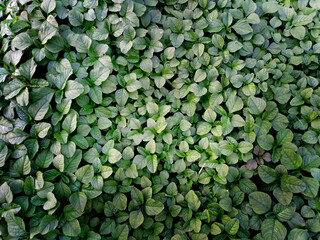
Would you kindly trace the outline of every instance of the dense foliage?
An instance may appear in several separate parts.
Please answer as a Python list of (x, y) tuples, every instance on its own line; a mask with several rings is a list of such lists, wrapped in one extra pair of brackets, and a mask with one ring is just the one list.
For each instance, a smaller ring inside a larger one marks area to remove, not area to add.
[(320, 90), (319, 86), (320, 22), (320, 0), (197, 0), (9, 0), (0, 1), (1, 37), (0, 90), (0, 239), (144, 239), (199, 240), (212, 239), (299, 240), (320, 239), (320, 200), (318, 195), (320, 176)]

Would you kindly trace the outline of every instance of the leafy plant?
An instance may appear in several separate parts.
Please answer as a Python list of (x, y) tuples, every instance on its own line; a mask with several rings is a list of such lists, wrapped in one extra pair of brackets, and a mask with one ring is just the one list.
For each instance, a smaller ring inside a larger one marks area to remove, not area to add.
[(166, 239), (177, 240), (234, 239), (297, 240), (320, 239), (320, 202), (318, 194), (320, 177), (320, 116), (319, 63), (320, 45), (319, 0), (236, 0), (165, 0), (83, 0), (8, 0), (0, 3), (1, 34), (0, 89), (0, 239)]

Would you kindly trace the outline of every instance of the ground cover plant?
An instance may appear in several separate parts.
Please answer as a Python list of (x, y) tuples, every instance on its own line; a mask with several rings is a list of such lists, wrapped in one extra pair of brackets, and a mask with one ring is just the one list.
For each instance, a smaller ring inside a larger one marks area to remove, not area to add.
[(301, 240), (320, 239), (320, 202), (318, 194), (320, 177), (320, 91), (319, 84), (320, 24), (320, 0), (197, 0), (5, 0), (0, 2), (1, 37), (0, 70), (0, 239), (131, 239), (203, 240), (208, 239)]

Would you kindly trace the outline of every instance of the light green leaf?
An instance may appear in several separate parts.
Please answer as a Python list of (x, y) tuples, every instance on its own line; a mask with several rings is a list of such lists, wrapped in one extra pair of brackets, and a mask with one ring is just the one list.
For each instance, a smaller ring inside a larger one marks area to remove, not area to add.
[(44, 211), (45, 210), (49, 210), (55, 207), (57, 203), (57, 199), (56, 199), (54, 194), (52, 192), (48, 192), (47, 195), (47, 200), (43, 206)]
[(153, 68), (153, 64), (151, 59), (145, 59), (141, 61), (140, 66), (140, 67), (144, 72), (151, 73)]
[(229, 220), (225, 227), (226, 232), (231, 235), (235, 235), (238, 231), (239, 227), (239, 219), (233, 218), (235, 219), (231, 219), (230, 222)]
[(248, 101), (249, 111), (251, 114), (255, 115), (259, 115), (263, 112), (266, 107), (266, 103), (265, 100), (251, 96)]
[(273, 136), (269, 134), (265, 135), (262, 135), (258, 136), (257, 141), (260, 147), (265, 150), (268, 151), (272, 149), (273, 148), (274, 140)]
[(50, 15), (47, 20), (48, 21), (43, 22), (40, 27), (39, 32), (39, 37), (42, 44), (46, 44), (48, 41), (49, 40), (54, 37), (54, 36), (58, 34), (58, 27), (57, 23), (52, 15)]
[(109, 152), (108, 155), (108, 161), (113, 164), (119, 161), (122, 157), (121, 151), (120, 153), (117, 149), (112, 148)]
[(153, 199), (149, 198), (149, 200), (148, 198), (145, 204), (145, 208), (147, 215), (152, 216), (158, 215), (159, 214), (163, 211), (164, 207), (164, 205), (159, 201), (157, 201)]
[(247, 153), (253, 149), (253, 147), (252, 143), (244, 141), (240, 142), (238, 146), (238, 150), (242, 153)]
[(70, 12), (69, 10), (68, 17), (69, 21), (71, 25), (77, 27), (77, 26), (81, 26), (83, 22), (84, 18), (83, 19), (83, 14), (79, 11), (75, 10), (71, 10)]
[(303, 40), (305, 36), (306, 32), (306, 30), (303, 26), (299, 26), (297, 27), (291, 28), (290, 31), (291, 35), (295, 38), (299, 40)]
[(270, 13), (274, 13), (278, 11), (280, 8), (281, 7), (274, 2), (264, 2), (262, 5), (262, 10), (264, 14)]
[(20, 74), (29, 80), (31, 80), (31, 79), (34, 74), (36, 70), (37, 65), (36, 64), (33, 58), (31, 58), (31, 59), (20, 65), (19, 70)]
[(66, 222), (63, 226), (62, 230), (64, 235), (68, 236), (69, 237), (77, 237), (81, 232), (81, 228), (78, 220), (76, 219), (73, 220), (69, 222)]
[(195, 73), (194, 77), (194, 81), (197, 82), (201, 82), (206, 79), (207, 74), (206, 73), (204, 70), (200, 69), (198, 69)]
[(201, 203), (198, 197), (193, 190), (191, 190), (186, 194), (185, 198), (188, 204), (188, 207), (193, 210), (196, 211), (198, 210), (201, 204)]
[(75, 192), (69, 197), (69, 201), (76, 211), (78, 211), (82, 213), (84, 211), (87, 201), (87, 196), (82, 192)]
[(53, 11), (56, 7), (56, 1), (54, 0), (44, 0), (41, 4), (40, 6), (42, 10), (46, 12), (48, 14)]
[(13, 195), (11, 190), (8, 184), (6, 183), (8, 182), (4, 182), (0, 187), (0, 203), (11, 203), (13, 199)]
[(232, 95), (234, 96), (229, 97), (227, 102), (226, 103), (227, 107), (229, 111), (229, 113), (232, 113), (240, 110), (243, 109), (243, 102), (241, 98), (235, 95)]
[(12, 46), (20, 50), (24, 50), (33, 44), (33, 41), (27, 32), (23, 32), (19, 34), (12, 40)]
[(66, 84), (65, 92), (65, 96), (69, 99), (74, 99), (81, 95), (84, 91), (84, 88), (82, 84), (72, 80), (68, 80)]
[(250, 33), (254, 31), (252, 29), (251, 27), (246, 20), (242, 19), (240, 20), (238, 20), (232, 27), (236, 32), (237, 33), (240, 35), (245, 35)]
[(24, 156), (15, 161), (13, 167), (17, 173), (24, 175), (28, 175), (30, 173), (31, 169), (31, 163), (28, 156)]
[(87, 165), (78, 169), (75, 174), (78, 180), (85, 184), (87, 184), (91, 182), (93, 178), (94, 174), (94, 171), (93, 166), (89, 165)]
[(200, 122), (197, 127), (197, 134), (200, 135), (204, 135), (210, 132), (211, 128), (212, 128), (212, 124), (208, 122)]
[(130, 224), (133, 229), (135, 229), (139, 227), (143, 222), (144, 221), (144, 217), (141, 211), (139, 210), (134, 211), (130, 212), (129, 221)]
[(33, 99), (33, 103), (29, 106), (28, 110), (30, 114), (34, 119), (34, 120), (39, 121), (43, 119), (45, 115), (48, 111), (50, 102), (53, 96), (53, 90), (48, 88), (42, 88), (38, 90), (35, 90), (33, 93), (34, 98)]
[[(7, 160), (8, 151), (8, 147), (6, 145), (2, 144), (0, 144), (0, 168), (4, 166), (5, 164), (6, 158)], [(1, 123), (1, 119), (0, 121)], [(0, 129), (1, 130), (1, 126)], [(2, 134), (1, 132), (0, 133)]]
[(181, 119), (179, 126), (180, 126), (180, 130), (182, 131), (186, 131), (189, 130), (192, 125), (190, 122), (184, 119), (182, 121)]
[(189, 162), (194, 162), (200, 158), (201, 158), (201, 154), (197, 151), (195, 150), (189, 150), (186, 155), (186, 160)]
[(22, 218), (16, 216), (15, 217), (13, 213), (9, 212), (6, 215), (5, 219), (7, 223), (7, 225), (8, 233), (13, 237), (21, 237), (25, 235), (26, 235), (25, 226), (25, 224)]
[(148, 169), (151, 173), (155, 173), (157, 171), (158, 163), (157, 156), (155, 155), (150, 155), (146, 157), (146, 164)]
[(77, 126), (77, 121), (78, 115), (76, 113), (72, 112), (73, 113), (68, 114), (66, 118), (64, 120), (62, 124), (62, 128), (68, 132), (69, 134), (73, 132), (73, 130), (74, 132)]
[(4, 95), (6, 100), (10, 99), (14, 97), (19, 94), (19, 93), (25, 85), (24, 83), (17, 79), (13, 79), (13, 80), (6, 84), (3, 90), (3, 95)]
[(128, 92), (124, 89), (119, 89), (121, 90), (117, 90), (115, 93), (115, 97), (116, 101), (120, 106), (124, 106), (125, 105), (127, 101), (129, 96), (128, 97)]

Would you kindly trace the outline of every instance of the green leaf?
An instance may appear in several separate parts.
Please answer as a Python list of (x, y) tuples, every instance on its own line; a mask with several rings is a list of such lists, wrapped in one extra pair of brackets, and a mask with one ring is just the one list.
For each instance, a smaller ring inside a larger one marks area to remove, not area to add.
[(152, 216), (158, 215), (159, 214), (163, 211), (164, 207), (164, 205), (159, 201), (157, 201), (153, 199), (149, 198), (146, 202), (145, 204), (145, 208), (147, 215)]
[(31, 80), (36, 70), (37, 65), (36, 64), (33, 58), (31, 58), (31, 59), (20, 65), (22, 66), (19, 67), (19, 71), (21, 74), (23, 76), (29, 80)]
[(77, 149), (74, 155), (70, 158), (65, 158), (64, 161), (65, 168), (64, 171), (67, 172), (72, 172), (70, 173), (76, 172), (79, 165), (81, 161), (82, 157), (82, 151), (81, 151), (78, 149)]
[(5, 217), (7, 224), (8, 233), (13, 237), (21, 237), (25, 235), (26, 235), (25, 226), (25, 224), (22, 218), (16, 216), (15, 217), (13, 213), (9, 212), (8, 212)]
[(78, 180), (85, 184), (87, 184), (91, 182), (93, 178), (94, 174), (94, 170), (92, 166), (91, 165), (87, 165), (78, 169), (75, 174)]
[(201, 156), (201, 154), (195, 150), (189, 150), (186, 155), (186, 158), (187, 162), (194, 162), (200, 158)]
[(144, 221), (144, 217), (141, 211), (139, 210), (134, 211), (130, 212), (129, 221), (130, 224), (133, 229), (135, 229), (139, 227), (143, 222)]
[[(34, 235), (39, 234), (44, 235), (52, 231), (57, 228), (58, 224), (58, 220), (56, 216), (46, 215), (42, 218), (41, 217), (40, 223), (38, 227), (36, 227), (36, 229), (35, 233), (33, 233)], [(32, 232), (31, 228), (30, 231)]]
[(254, 212), (258, 214), (264, 214), (270, 210), (271, 208), (272, 201), (269, 195), (263, 192), (256, 191), (258, 192), (253, 192), (249, 194), (249, 202)]
[(34, 120), (38, 121), (42, 120), (48, 111), (50, 102), (53, 96), (53, 90), (48, 88), (41, 88), (40, 90), (34, 91), (32, 95), (34, 96), (33, 101), (33, 103), (29, 106), (28, 110), (30, 114), (34, 119)]
[(246, 20), (242, 19), (240, 20), (238, 20), (232, 27), (236, 32), (237, 33), (240, 35), (245, 35), (250, 33), (254, 31), (252, 29), (251, 27)]
[(255, 115), (259, 115), (263, 112), (267, 105), (266, 104), (265, 100), (251, 96), (248, 101), (249, 111), (251, 114)]
[[(6, 158), (7, 160), (8, 151), (8, 147), (6, 145), (2, 144), (0, 144), (0, 168), (4, 166), (5, 164)], [(1, 123), (1, 119), (0, 121)], [(1, 126), (0, 128), (1, 130)]]
[(316, 168), (311, 168), (310, 174), (311, 172), (312, 177), (319, 181), (320, 181), (320, 169)]
[(117, 103), (121, 106), (125, 106), (125, 105), (127, 102), (129, 95), (128, 97), (128, 92), (124, 89), (119, 89), (121, 90), (117, 90), (115, 93), (115, 98)]
[(309, 238), (308, 230), (306, 229), (298, 229), (296, 228), (291, 230), (288, 236), (288, 240), (308, 240)]
[(188, 207), (193, 210), (196, 211), (198, 210), (201, 204), (201, 203), (198, 197), (193, 190), (191, 190), (186, 194), (185, 198), (188, 204)]
[(20, 50), (24, 50), (33, 44), (33, 41), (27, 32), (23, 32), (19, 34), (12, 40), (12, 46)]
[(125, 194), (121, 193), (117, 193), (114, 197), (113, 199), (113, 203), (116, 208), (120, 210), (125, 210), (127, 207), (127, 198)]
[(24, 83), (17, 79), (15, 79), (6, 84), (3, 90), (3, 95), (4, 95), (6, 100), (10, 99), (14, 97), (19, 94), (19, 93), (25, 85)]
[(73, 36), (69, 35), (70, 37), (70, 45), (75, 47), (78, 52), (81, 53), (87, 53), (92, 43), (92, 41), (87, 35), (81, 34), (74, 34)]
[(253, 147), (252, 143), (243, 141), (241, 141), (238, 146), (238, 150), (242, 153), (247, 153), (253, 149)]
[(13, 199), (13, 195), (11, 190), (8, 184), (6, 183), (8, 182), (4, 182), (0, 187), (0, 203), (11, 203)]
[(310, 144), (316, 144), (318, 141), (318, 135), (315, 131), (311, 130), (309, 130), (305, 132), (302, 136), (302, 140), (307, 143)]
[(48, 168), (52, 162), (53, 160), (53, 154), (47, 149), (39, 153), (36, 159), (36, 161), (35, 161), (38, 166), (42, 168)]
[(14, 163), (13, 167), (17, 173), (24, 175), (28, 175), (31, 171), (31, 163), (28, 156), (24, 156), (20, 158)]
[(289, 170), (293, 170), (297, 169), (301, 166), (302, 162), (302, 160), (301, 156), (294, 152), (293, 150), (289, 149), (282, 149), (281, 154), (281, 158), (280, 160), (283, 165)]
[(150, 155), (146, 157), (146, 164), (148, 169), (151, 173), (155, 173), (157, 171), (158, 163), (157, 156), (155, 155)]
[(65, 223), (62, 228), (63, 234), (69, 237), (77, 237), (81, 232), (81, 228), (78, 220), (76, 219), (73, 220)]
[(74, 132), (77, 126), (77, 119), (78, 117), (76, 113), (72, 112), (73, 113), (68, 114), (66, 118), (64, 120), (62, 124), (62, 128), (68, 132), (69, 134), (73, 132), (73, 130)]
[(261, 228), (261, 232), (263, 239), (268, 240), (284, 240), (287, 234), (287, 230), (284, 225), (277, 220), (276, 219), (268, 218), (263, 221)]
[(71, 204), (74, 208), (75, 210), (80, 212), (84, 212), (87, 201), (87, 196), (82, 192), (74, 192), (69, 198), (69, 200)]
[(227, 107), (229, 111), (229, 113), (232, 113), (240, 110), (243, 109), (244, 104), (243, 103), (242, 99), (239, 97), (235, 95), (234, 95), (230, 97), (229, 97), (226, 103)]
[(180, 126), (180, 130), (182, 131), (186, 131), (189, 130), (192, 125), (190, 122), (184, 119), (182, 121), (181, 119), (179, 126)]
[(306, 188), (306, 184), (302, 181), (296, 177), (295, 176), (285, 175), (281, 177), (281, 189), (284, 191), (295, 193), (299, 193), (304, 191)]
[(0, 134), (5, 134), (13, 130), (13, 125), (10, 121), (3, 117), (0, 117)]
[(49, 15), (48, 20), (41, 24), (39, 31), (39, 37), (42, 44), (45, 44), (56, 35), (58, 34), (58, 25), (56, 21), (52, 15)]
[(265, 135), (262, 135), (258, 136), (257, 141), (260, 147), (265, 150), (268, 151), (272, 149), (273, 148), (274, 140), (273, 136), (269, 134)]
[(119, 161), (122, 157), (121, 151), (120, 153), (117, 149), (112, 148), (109, 152), (108, 155), (108, 161), (113, 164)]
[(305, 28), (302, 26), (297, 26), (299, 27), (295, 27), (291, 28), (290, 32), (293, 37), (299, 40), (303, 40), (305, 36), (306, 32)]
[(153, 64), (151, 60), (152, 59), (145, 59), (141, 61), (140, 66), (140, 67), (144, 72), (151, 73), (153, 68)]
[(277, 174), (275, 170), (265, 165), (260, 165), (258, 168), (258, 172), (259, 176), (263, 182), (269, 184), (273, 182), (277, 179)]
[(66, 98), (71, 99), (75, 99), (81, 95), (84, 91), (84, 88), (82, 84), (72, 80), (68, 80), (66, 84), (65, 93)]
[(201, 82), (205, 79), (206, 79), (207, 74), (206, 73), (204, 70), (200, 69), (198, 69), (195, 73), (194, 77), (194, 81), (197, 82)]
[(56, 1), (54, 0), (44, 0), (41, 4), (40, 6), (42, 10), (46, 12), (48, 14), (53, 11), (56, 7)]
[(68, 17), (69, 21), (71, 25), (75, 27), (83, 25), (82, 24), (84, 19), (83, 14), (79, 11), (75, 10), (71, 10), (70, 12), (69, 10)]
[(229, 220), (225, 227), (226, 232), (231, 235), (236, 235), (238, 231), (239, 227), (239, 220), (234, 218), (235, 219), (231, 219), (230, 222)]

